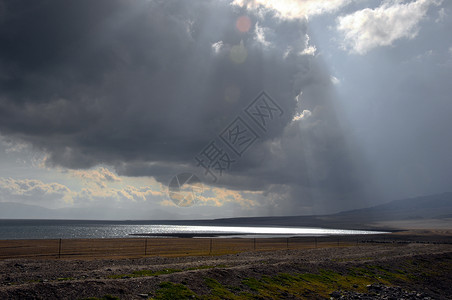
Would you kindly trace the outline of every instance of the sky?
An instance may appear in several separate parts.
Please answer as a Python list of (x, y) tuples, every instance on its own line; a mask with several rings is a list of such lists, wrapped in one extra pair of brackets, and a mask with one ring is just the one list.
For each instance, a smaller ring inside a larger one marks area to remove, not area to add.
[(376, 205), (392, 200), (450, 191), (452, 172), (452, 34), (452, 2), (445, 0), (218, 0), (214, 1), (130, 0), (0, 0), (0, 202), (32, 205), (57, 210), (61, 217), (89, 219), (184, 219), (259, 216), (324, 214)]

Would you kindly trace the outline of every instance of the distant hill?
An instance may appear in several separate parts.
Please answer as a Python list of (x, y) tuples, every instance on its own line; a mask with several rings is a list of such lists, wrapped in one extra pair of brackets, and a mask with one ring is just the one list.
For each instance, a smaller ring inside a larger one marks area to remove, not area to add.
[[(6, 202), (0, 202), (0, 219), (64, 219), (87, 220), (136, 220), (144, 219), (149, 215), (145, 207), (141, 209), (123, 209), (99, 207), (70, 207), (55, 209), (50, 209), (35, 205)], [(170, 214), (164, 211), (159, 211), (153, 210), (153, 212), (166, 218), (178, 219), (179, 215)]]
[(242, 224), (292, 226), (303, 226), (340, 228), (369, 229), (374, 227), (374, 223), (385, 221), (391, 221), (433, 219), (452, 218), (452, 192), (440, 194), (413, 198), (392, 201), (387, 203), (367, 208), (347, 211), (329, 215), (297, 216), (275, 217), (238, 218), (220, 219), (215, 220), (216, 223), (227, 224)]
[(55, 217), (56, 211), (51, 209), (44, 208), (39, 206), (18, 203), (4, 202), (0, 202), (0, 218), (5, 219), (28, 219), (41, 218), (46, 219), (46, 218), (50, 219)]
[(377, 221), (396, 220), (419, 219), (419, 218), (430, 219), (450, 217), (452, 214), (452, 193), (444, 193), (440, 194), (420, 197), (398, 200), (368, 208), (347, 211), (332, 215), (338, 218), (348, 218), (352, 217), (362, 220), (373, 220)]

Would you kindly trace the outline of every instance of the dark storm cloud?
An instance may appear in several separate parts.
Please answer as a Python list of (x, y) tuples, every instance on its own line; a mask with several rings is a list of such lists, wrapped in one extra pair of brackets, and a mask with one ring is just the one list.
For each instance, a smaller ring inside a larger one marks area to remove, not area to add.
[[(284, 112), (279, 121), (223, 176), (218, 184), (234, 189), (265, 190), (284, 189), (290, 199), (299, 198), (302, 189), (306, 198), (306, 189), (323, 190), (327, 193), (354, 193), (362, 173), (351, 163), (353, 152), (349, 150), (331, 104), (331, 80), (318, 57), (300, 54), (306, 47), (306, 22), (298, 20), (284, 21), (270, 15), (258, 16), (231, 5), (228, 1), (113, 1), (93, 0), (63, 1), (0, 1), (0, 133), (30, 143), (48, 154), (47, 164), (72, 168), (88, 168), (102, 163), (114, 166), (119, 174), (134, 176), (153, 176), (165, 183), (174, 175), (182, 171), (202, 172), (192, 159), (231, 122), (254, 98), (260, 91), (265, 90), (278, 102)], [(252, 26), (249, 32), (240, 32), (235, 25), (237, 18), (246, 13), (250, 18)], [(291, 120), (301, 110), (308, 109), (313, 114), (295, 122)], [(231, 57), (235, 47), (241, 47), (238, 56), (246, 49), (246, 57)], [(302, 90), (301, 104), (294, 99)], [(257, 26), (263, 35), (257, 36)]]

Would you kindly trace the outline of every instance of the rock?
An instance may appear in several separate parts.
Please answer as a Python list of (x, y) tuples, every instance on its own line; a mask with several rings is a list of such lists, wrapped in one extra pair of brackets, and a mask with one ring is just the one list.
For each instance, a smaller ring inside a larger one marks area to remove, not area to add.
[(368, 290), (378, 291), (382, 290), (382, 287), (378, 284), (372, 284), (367, 286)]
[(138, 294), (139, 297), (147, 299), (149, 295), (150, 294)]
[(333, 292), (329, 294), (332, 298), (339, 298), (341, 297), (341, 293), (338, 291), (333, 291)]

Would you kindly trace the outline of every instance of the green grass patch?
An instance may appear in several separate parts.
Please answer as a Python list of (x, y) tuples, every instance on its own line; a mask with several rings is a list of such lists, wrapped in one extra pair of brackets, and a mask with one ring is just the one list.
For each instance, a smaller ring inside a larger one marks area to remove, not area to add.
[[(452, 259), (442, 258), (435, 261), (429, 261), (420, 259), (403, 261), (397, 264), (375, 264), (365, 263), (358, 267), (351, 267), (345, 268), (340, 271), (335, 271), (328, 269), (322, 269), (314, 273), (298, 273), (294, 274), (282, 273), (272, 276), (251, 277), (242, 280), (234, 286), (227, 286), (212, 278), (204, 277), (204, 285), (210, 291), (204, 295), (198, 295), (189, 289), (190, 284), (177, 284), (164, 281), (154, 295), (156, 299), (230, 299), (234, 300), (247, 299), (274, 299), (289, 298), (312, 299), (329, 298), (331, 293), (338, 290), (347, 291), (353, 291), (363, 293), (368, 291), (367, 286), (374, 283), (378, 283), (386, 285), (397, 285), (404, 286), (404, 283), (429, 283), (435, 278), (447, 278), (447, 274), (452, 273)], [(176, 269), (167, 269), (159, 271), (149, 271), (145, 270), (133, 272), (129, 277), (152, 276), (163, 274), (168, 274), (183, 271)], [(203, 265), (192, 269), (210, 269), (218, 266)]]
[(237, 298), (235, 294), (231, 292), (231, 291), (216, 280), (211, 278), (204, 278), (205, 283), (209, 288), (211, 292), (210, 291), (209, 299), (235, 299)]
[(372, 277), (364, 277), (348, 274), (342, 274), (329, 270), (321, 270), (317, 273), (291, 274), (282, 273), (275, 276), (264, 276), (260, 279), (252, 278), (248, 278), (242, 281), (242, 284), (248, 287), (253, 295), (253, 297), (274, 299), (292, 297), (306, 298), (317, 297), (324, 297), (328, 298), (330, 293), (336, 290), (352, 290), (360, 292), (366, 291), (366, 285), (379, 281)]
[(243, 284), (247, 286), (253, 291), (257, 291), (263, 288), (263, 285), (261, 281), (255, 278), (247, 278), (243, 280), (242, 283)]
[(156, 291), (155, 295), (156, 295), (153, 299), (171, 300), (178, 299), (199, 299), (199, 297), (192, 291), (184, 285), (182, 284), (177, 284), (169, 282), (163, 282), (159, 285), (159, 289)]
[(57, 278), (57, 281), (68, 281), (76, 279), (72, 277), (67, 277), (65, 278)]
[(381, 266), (373, 265), (365, 265), (367, 266), (351, 268), (349, 271), (350, 274), (359, 277), (368, 278), (379, 282), (383, 284), (390, 285), (397, 282), (404, 281), (409, 281), (410, 277), (406, 273), (406, 272), (398, 269), (392, 270)]

